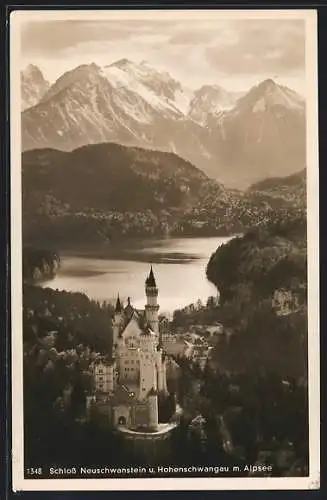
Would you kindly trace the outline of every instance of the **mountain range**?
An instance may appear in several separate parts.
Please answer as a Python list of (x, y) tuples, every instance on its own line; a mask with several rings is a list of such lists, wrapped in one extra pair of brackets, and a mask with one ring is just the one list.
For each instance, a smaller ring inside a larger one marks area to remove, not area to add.
[(156, 70), (145, 62), (139, 64), (123, 59), (103, 67), (93, 64), (82, 65), (65, 73), (51, 85), (47, 84), (39, 69), (28, 67), (22, 74), (22, 147), (23, 151), (42, 148), (47, 148), (70, 151), (85, 145), (109, 142), (130, 146), (175, 153), (197, 167), (210, 177), (216, 179), (230, 187), (245, 188), (267, 177), (285, 176), (298, 171), (305, 162), (305, 103), (303, 98), (289, 88), (279, 85), (272, 80), (267, 80), (245, 93), (230, 92), (217, 85), (206, 85), (195, 91), (186, 88), (166, 72)]

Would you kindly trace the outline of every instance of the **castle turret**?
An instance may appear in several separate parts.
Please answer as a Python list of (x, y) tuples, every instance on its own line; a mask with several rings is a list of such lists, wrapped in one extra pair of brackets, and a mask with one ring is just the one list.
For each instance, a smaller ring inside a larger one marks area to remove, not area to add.
[(149, 424), (148, 425), (149, 429), (153, 430), (157, 430), (158, 428), (158, 421), (159, 423), (158, 414), (158, 395), (157, 391), (153, 388), (149, 391), (148, 396), (149, 420)]
[(157, 391), (157, 379), (156, 356), (157, 355), (156, 348), (157, 342), (156, 335), (150, 329), (146, 329), (140, 336), (139, 354), (140, 372), (140, 401), (146, 398), (150, 390), (153, 388)]
[(159, 332), (159, 323), (158, 316), (159, 306), (157, 301), (158, 299), (158, 290), (152, 267), (151, 267), (150, 272), (145, 282), (145, 288), (147, 300), (145, 307), (145, 314), (146, 320), (150, 326), (153, 332), (155, 332), (158, 336)]
[(112, 322), (113, 332), (113, 353), (115, 352), (120, 332), (122, 327), (123, 319), (123, 310), (119, 295), (118, 295), (114, 314)]

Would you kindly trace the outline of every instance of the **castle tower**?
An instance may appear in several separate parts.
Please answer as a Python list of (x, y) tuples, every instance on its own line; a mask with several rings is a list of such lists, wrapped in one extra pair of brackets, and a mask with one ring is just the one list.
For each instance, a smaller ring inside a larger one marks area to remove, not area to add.
[(123, 321), (123, 310), (122, 305), (120, 301), (119, 295), (118, 295), (114, 314), (112, 323), (113, 331), (113, 353), (115, 352), (117, 344)]
[(151, 265), (150, 273), (145, 282), (145, 288), (147, 300), (145, 307), (145, 317), (153, 332), (159, 335), (159, 323), (158, 316), (159, 306), (157, 301), (158, 297), (158, 290), (155, 279), (152, 267)]
[(157, 391), (157, 378), (156, 355), (156, 348), (157, 342), (156, 335), (152, 331), (148, 330), (140, 335), (139, 357), (140, 367), (140, 383), (139, 387), (140, 391), (139, 398), (140, 400), (144, 400), (147, 396), (150, 390), (153, 388)]
[(157, 430), (159, 421), (158, 416), (158, 395), (157, 391), (153, 388), (149, 391), (148, 396), (149, 420), (149, 424), (148, 425), (149, 429), (153, 430)]

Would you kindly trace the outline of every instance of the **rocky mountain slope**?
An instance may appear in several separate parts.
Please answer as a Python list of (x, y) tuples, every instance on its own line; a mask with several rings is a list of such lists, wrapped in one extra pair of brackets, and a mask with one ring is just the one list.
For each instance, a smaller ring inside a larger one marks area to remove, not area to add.
[(42, 98), (48, 90), (50, 86), (49, 82), (45, 80), (45, 79), (40, 69), (36, 65), (29, 64), (21, 73), (21, 101), (22, 111), (37, 104)]
[(206, 127), (213, 127), (219, 122), (219, 118), (223, 116), (224, 112), (233, 109), (237, 103), (237, 99), (240, 97), (239, 93), (229, 92), (217, 85), (206, 85), (195, 91), (189, 106), (188, 116), (198, 123)]
[(298, 171), (298, 166), (305, 163), (305, 107), (304, 102), (296, 93), (285, 87), (278, 85), (272, 80), (267, 80), (252, 89), (237, 101), (236, 107), (227, 114), (221, 122), (222, 138), (218, 144), (219, 151), (217, 153), (223, 163), (229, 166), (228, 173), (230, 182), (225, 175), (225, 182), (233, 184), (237, 178), (237, 185), (247, 185), (250, 180), (254, 181), (273, 176), (282, 176)]
[(265, 81), (242, 96), (225, 90), (218, 86), (205, 86), (193, 93), (184, 87), (167, 73), (158, 71), (143, 62), (139, 64), (124, 59), (103, 67), (94, 64), (82, 65), (62, 75), (48, 90), (37, 103), (22, 113), (22, 149), (51, 148), (69, 151), (84, 145), (105, 142), (115, 142), (125, 145), (172, 152), (191, 162), (211, 177), (231, 186), (243, 188), (266, 177), (294, 173), (300, 165), (305, 163), (305, 109), (303, 99), (288, 88), (280, 86), (271, 80)]

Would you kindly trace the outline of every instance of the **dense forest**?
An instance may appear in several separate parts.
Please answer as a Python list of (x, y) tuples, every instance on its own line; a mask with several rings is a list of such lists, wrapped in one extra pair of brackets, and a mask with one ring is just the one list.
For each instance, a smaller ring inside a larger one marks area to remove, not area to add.
[[(267, 460), (274, 465), (274, 473), (285, 475), (306, 475), (308, 471), (308, 420), (307, 341), (307, 280), (306, 227), (305, 218), (289, 218), (258, 228), (230, 241), (218, 249), (212, 256), (207, 267), (207, 277), (218, 287), (220, 294), (219, 304), (212, 296), (205, 304), (196, 304), (175, 312), (172, 324), (173, 328), (220, 323), (225, 326), (216, 339), (204, 373), (183, 359), (178, 360), (182, 370), (182, 383), (180, 387), (183, 407), (190, 420), (196, 408), (204, 418), (202, 429), (202, 442), (207, 450), (209, 445), (205, 437), (210, 435), (204, 430), (208, 427), (222, 438), (225, 434), (233, 442), (232, 453), (237, 461)], [(299, 307), (288, 314), (278, 316), (271, 303), (275, 289), (286, 289), (299, 297)], [(223, 416), (224, 428), (217, 420), (217, 415)], [(198, 379), (198, 389), (194, 388), (194, 379)]]
[(250, 228), (278, 218), (285, 218), (292, 214), (303, 213), (305, 205), (305, 170), (299, 174), (300, 181), (292, 187), (292, 197), (284, 197), (290, 181), (275, 178), (273, 191), (264, 184), (244, 192), (229, 189), (209, 178), (193, 165), (174, 154), (123, 146), (111, 143), (84, 146), (70, 153), (48, 149), (24, 152), (22, 157), (23, 195), (23, 242), (39, 245), (45, 241), (52, 246), (80, 246), (84, 244), (107, 243), (113, 240), (128, 237), (197, 236), (231, 235), (241, 233)]
[[(171, 408), (176, 398), (185, 410), (180, 425), (176, 430), (167, 464), (243, 464), (256, 461), (274, 464), (274, 475), (306, 475), (308, 463), (307, 339), (307, 308), (306, 289), (307, 275), (306, 222), (303, 213), (298, 216), (288, 212), (263, 223), (220, 247), (211, 257), (207, 267), (207, 277), (218, 288), (220, 300), (210, 296), (206, 304), (200, 303), (175, 312), (171, 325), (172, 330), (194, 324), (209, 324), (219, 322), (225, 326), (216, 342), (204, 372), (184, 359), (175, 359), (179, 367), (177, 380), (169, 380), (170, 396), (168, 403), (160, 402), (160, 415), (171, 413)], [(99, 465), (118, 464), (142, 464), (145, 458), (131, 455), (113, 432), (84, 421), (86, 393), (93, 387), (90, 365), (102, 355), (110, 359), (112, 305), (93, 301), (82, 294), (40, 288), (34, 284), (54, 275), (60, 262), (57, 252), (28, 246), (24, 248), (24, 300), (23, 321), (24, 361), (25, 453), (26, 465), (35, 465), (36, 461), (51, 465), (58, 463), (63, 465), (84, 464), (86, 458)], [(299, 297), (299, 308), (286, 315), (278, 316), (272, 306), (272, 295), (279, 289), (288, 290)]]
[(32, 246), (25, 245), (22, 252), (23, 260), (23, 282), (28, 284), (39, 283), (39, 282), (52, 279), (55, 275), (60, 264), (60, 257), (58, 252), (44, 248), (36, 248)]
[[(282, 377), (288, 376), (307, 380), (307, 274), (306, 223), (304, 217), (287, 219), (247, 232), (244, 236), (235, 238), (219, 248), (211, 257), (207, 267), (207, 277), (219, 290), (219, 305), (211, 298), (206, 305), (189, 307), (175, 311), (172, 326), (176, 328), (183, 328), (195, 325), (220, 323), (224, 325), (223, 335), (219, 335), (218, 344), (212, 352), (212, 363), (226, 373), (272, 372)], [(286, 290), (298, 299), (298, 306), (291, 314), (277, 315), (272, 303), (275, 290)]]
[[(177, 359), (182, 371), (178, 387), (178, 397), (184, 409), (182, 424), (178, 431), (185, 455), (183, 459), (186, 463), (191, 463), (195, 455), (200, 463), (215, 463), (229, 464), (267, 463), (273, 466), (272, 476), (291, 476), (306, 475), (308, 471), (308, 424), (306, 387), (293, 378), (281, 378), (278, 374), (254, 372), (228, 374), (208, 364), (203, 372), (196, 365), (191, 366), (186, 359)], [(201, 423), (192, 431), (199, 415), (203, 418)], [(191, 433), (193, 440), (185, 438)], [(196, 452), (192, 451), (192, 446), (195, 446)]]
[[(23, 331), (24, 369), (24, 420), (27, 439), (26, 444), (26, 456), (28, 464), (40, 451), (40, 462), (47, 463), (46, 454), (51, 452), (51, 446), (56, 446), (52, 439), (59, 440), (61, 448), (65, 450), (59, 435), (62, 429), (62, 439), (65, 435), (65, 426), (72, 424), (80, 414), (85, 413), (85, 393), (92, 388), (92, 379), (89, 365), (100, 356), (111, 356), (111, 320), (113, 309), (110, 304), (102, 304), (91, 300), (83, 294), (57, 291), (32, 285), (24, 285)], [(51, 459), (55, 461), (55, 454)]]
[(254, 198), (256, 196), (265, 196), (271, 199), (279, 200), (283, 199), (285, 201), (291, 202), (293, 206), (301, 207), (306, 205), (306, 169), (302, 169), (302, 170), (294, 174), (281, 178), (277, 177), (269, 178), (263, 180), (250, 186), (247, 192)]
[[(169, 380), (170, 400), (178, 399), (184, 411), (180, 426), (176, 430), (168, 458), (160, 461), (169, 464), (213, 464), (230, 465), (260, 462), (273, 464), (273, 475), (306, 475), (308, 471), (307, 333), (306, 284), (305, 223), (301, 218), (262, 228), (235, 239), (218, 249), (208, 263), (208, 275), (221, 290), (221, 303), (211, 296), (206, 303), (175, 313), (172, 328), (186, 320), (208, 322), (221, 321), (226, 327), (220, 336), (204, 371), (184, 358), (175, 359), (179, 367), (177, 379)], [(96, 465), (115, 464), (146, 464), (146, 458), (132, 455), (112, 431), (79, 419), (85, 412), (85, 394), (93, 387), (89, 364), (100, 355), (110, 355), (112, 305), (91, 301), (84, 295), (57, 291), (26, 285), (24, 289), (24, 358), (26, 463), (32, 465), (41, 458), (44, 464), (83, 464), (86, 458)], [(301, 310), (279, 318), (272, 309), (271, 294), (275, 287), (289, 287), (302, 293)], [(161, 414), (169, 409), (166, 404), (160, 404)]]
[[(146, 458), (133, 455), (110, 429), (82, 420), (85, 413), (85, 396), (93, 384), (89, 365), (100, 356), (110, 356), (112, 306), (89, 300), (85, 295), (58, 291), (27, 285), (24, 290), (25, 297), (24, 312), (24, 363), (25, 457), (27, 466), (34, 466), (36, 462), (51, 466), (58, 464), (70, 466), (80, 464), (109, 465), (146, 464)], [(273, 475), (302, 475), (306, 473), (307, 461), (307, 406), (305, 385), (293, 377), (282, 377), (278, 374), (260, 372), (258, 368), (243, 373), (239, 370), (231, 373), (208, 364), (204, 372), (181, 357), (175, 361), (179, 366), (177, 378), (169, 380), (170, 399), (177, 399), (182, 406), (184, 411), (180, 426), (176, 430), (169, 455), (159, 463), (182, 465), (193, 464), (232, 465), (267, 461), (274, 466)], [(161, 405), (163, 410), (167, 411), (167, 404)], [(230, 441), (230, 445), (226, 449), (226, 441)], [(263, 453), (266, 458), (258, 460)], [(200, 414), (202, 419), (197, 423)]]
[(207, 278), (216, 285), (219, 290), (222, 304), (229, 300), (254, 300), (259, 297), (264, 298), (271, 297), (272, 292), (277, 288), (286, 287), (296, 287), (300, 290), (302, 285), (306, 284), (307, 269), (306, 221), (304, 217), (285, 219), (247, 232), (244, 236), (233, 239), (221, 247), (212, 255), (207, 267)]

